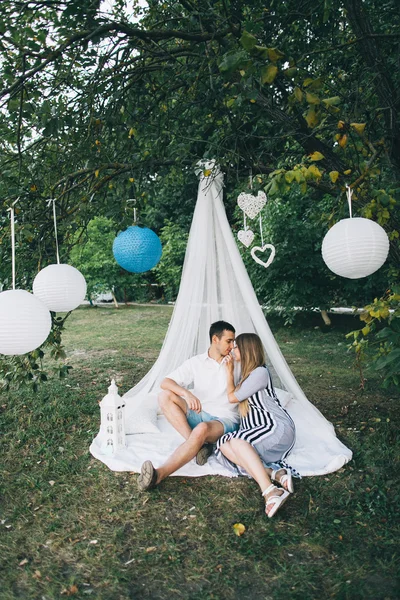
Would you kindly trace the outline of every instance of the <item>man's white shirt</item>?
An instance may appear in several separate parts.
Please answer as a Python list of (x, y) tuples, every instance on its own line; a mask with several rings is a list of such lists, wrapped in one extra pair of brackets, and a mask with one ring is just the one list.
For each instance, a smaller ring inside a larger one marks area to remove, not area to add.
[[(227, 372), (224, 359), (219, 363), (208, 355), (208, 351), (204, 353), (195, 356), (187, 360), (179, 367), (166, 376), (182, 387), (188, 389), (200, 400), (203, 410), (216, 417), (227, 419), (237, 422), (239, 422), (238, 405), (229, 402), (227, 394)], [(240, 376), (240, 367), (239, 363), (235, 361), (234, 366), (234, 377), (235, 385), (238, 381)]]

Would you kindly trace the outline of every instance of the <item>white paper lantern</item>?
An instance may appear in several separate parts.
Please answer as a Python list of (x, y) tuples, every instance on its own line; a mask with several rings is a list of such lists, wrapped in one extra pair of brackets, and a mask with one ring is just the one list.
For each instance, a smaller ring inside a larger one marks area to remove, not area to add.
[(322, 257), (329, 269), (339, 276), (351, 279), (363, 278), (375, 272), (385, 263), (389, 250), (389, 240), (387, 234), (381, 226), (370, 219), (357, 217), (344, 219), (335, 224), (327, 233), (322, 244)]
[(37, 298), (32, 294), (24, 290), (10, 290), (0, 293), (0, 353), (7, 355), (21, 355), (29, 352), (40, 346), (47, 338), (51, 329), (51, 316), (47, 307)]
[(56, 312), (65, 312), (70, 311), (78, 307), (84, 299), (86, 294), (86, 281), (82, 274), (75, 268), (66, 264), (51, 264), (40, 271), (35, 278), (33, 284), (33, 293), (47, 306), (49, 310)]

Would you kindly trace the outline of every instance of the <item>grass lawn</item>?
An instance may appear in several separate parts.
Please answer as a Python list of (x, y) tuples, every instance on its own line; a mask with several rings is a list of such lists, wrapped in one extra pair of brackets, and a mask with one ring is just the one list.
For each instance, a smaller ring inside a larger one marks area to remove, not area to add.
[[(67, 380), (46, 382), (36, 395), (26, 389), (2, 395), (0, 402), (1, 452), (0, 507), (0, 600), (29, 599), (92, 598), (101, 600), (166, 599), (214, 600), (249, 599), (255, 600), (400, 599), (399, 571), (399, 427), (398, 392), (380, 390), (378, 378), (369, 374), (365, 392), (361, 392), (352, 357), (346, 351), (345, 332), (357, 326), (352, 317), (334, 317), (334, 328), (326, 333), (310, 318), (285, 329), (277, 319), (270, 323), (285, 357), (307, 395), (335, 425), (339, 438), (354, 450), (354, 461), (335, 474), (296, 481), (296, 493), (271, 521), (263, 513), (263, 504), (255, 481), (217, 477), (187, 478), (171, 477), (154, 491), (140, 495), (137, 491), (135, 473), (115, 473), (91, 457), (87, 449), (100, 424), (98, 402), (105, 395), (111, 376), (115, 377), (123, 394), (147, 372), (158, 354), (173, 309), (167, 306), (131, 306), (117, 308), (80, 308), (70, 316), (64, 338), (69, 362), (74, 367)], [(233, 524), (242, 522), (247, 529), (241, 537), (234, 535)]]

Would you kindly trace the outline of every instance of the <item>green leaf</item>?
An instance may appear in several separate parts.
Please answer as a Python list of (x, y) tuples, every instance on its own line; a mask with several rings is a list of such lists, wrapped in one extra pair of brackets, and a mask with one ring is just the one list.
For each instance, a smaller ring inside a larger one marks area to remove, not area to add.
[(329, 174), (330, 180), (331, 178), (332, 183), (335, 183), (337, 180), (339, 176), (339, 172), (337, 171), (331, 171)]
[(302, 101), (303, 97), (303, 93), (301, 89), (299, 87), (295, 87), (294, 90), (294, 95), (297, 101), (300, 102)]
[(392, 361), (399, 360), (400, 362), (400, 348), (396, 348), (396, 349), (392, 351), (387, 355), (384, 356), (377, 359), (374, 366), (376, 370), (379, 370), (388, 366), (390, 364), (394, 362)]
[(299, 169), (297, 169), (293, 171), (295, 178), (295, 179), (298, 184), (300, 184), (304, 183), (305, 179), (305, 178), (301, 170)]
[(276, 62), (280, 59), (284, 58), (285, 55), (279, 49), (275, 48), (268, 48), (268, 56), (270, 61), (272, 62)]
[(324, 155), (320, 152), (316, 151), (309, 155), (309, 158), (313, 161), (319, 161), (323, 159), (324, 159)]
[(268, 84), (268, 85), (272, 84), (278, 72), (278, 68), (277, 66), (273, 64), (266, 65), (268, 66), (262, 68), (261, 73), (261, 80), (262, 84)]
[(366, 126), (366, 123), (353, 123), (349, 124), (354, 128), (359, 135), (362, 135)]
[(243, 51), (238, 51), (240, 52), (230, 53), (226, 54), (223, 59), (219, 65), (219, 70), (224, 73), (232, 72), (238, 68), (246, 66), (249, 61), (247, 53)]
[(295, 67), (290, 67), (292, 68), (288, 68), (283, 71), (284, 75), (289, 78), (293, 78), (297, 73), (297, 68)]
[(252, 54), (258, 54), (259, 58), (266, 59), (268, 58), (268, 48), (264, 46), (255, 45), (252, 50)]
[(246, 51), (250, 51), (251, 50), (257, 45), (257, 41), (256, 37), (249, 33), (248, 31), (244, 30), (240, 39), (240, 42), (243, 47)]
[(334, 97), (327, 98), (322, 100), (323, 103), (328, 106), (332, 106), (335, 105), (340, 104), (341, 100), (342, 99), (338, 96), (334, 96)]
[(319, 122), (319, 116), (315, 109), (315, 105), (311, 105), (309, 109), (305, 115), (304, 116), (305, 119), (309, 128), (314, 128)]
[(319, 179), (322, 177), (322, 173), (321, 172), (316, 165), (313, 164), (309, 166), (306, 173), (307, 174), (307, 178), (314, 179)]
[(310, 104), (315, 105), (320, 103), (320, 99), (316, 95), (309, 92), (307, 92), (306, 95), (306, 101)]
[(389, 327), (386, 327), (377, 333), (375, 337), (380, 340), (387, 340), (391, 342), (396, 342), (400, 344), (400, 334)]
[(318, 90), (322, 88), (323, 82), (322, 78), (312, 79), (314, 78), (306, 78), (303, 83), (303, 87), (306, 87), (311, 90)]
[(292, 183), (295, 178), (295, 172), (293, 171), (287, 171), (285, 175), (285, 179), (289, 184)]

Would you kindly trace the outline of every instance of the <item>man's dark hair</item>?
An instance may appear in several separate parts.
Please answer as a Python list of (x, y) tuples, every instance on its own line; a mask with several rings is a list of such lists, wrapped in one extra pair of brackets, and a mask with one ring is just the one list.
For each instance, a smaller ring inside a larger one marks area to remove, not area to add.
[(222, 337), (224, 330), (230, 331), (234, 333), (235, 333), (235, 329), (230, 323), (220, 320), (222, 321), (218, 321), (211, 324), (209, 332), (210, 342), (211, 344), (213, 336), (216, 335), (219, 339)]

